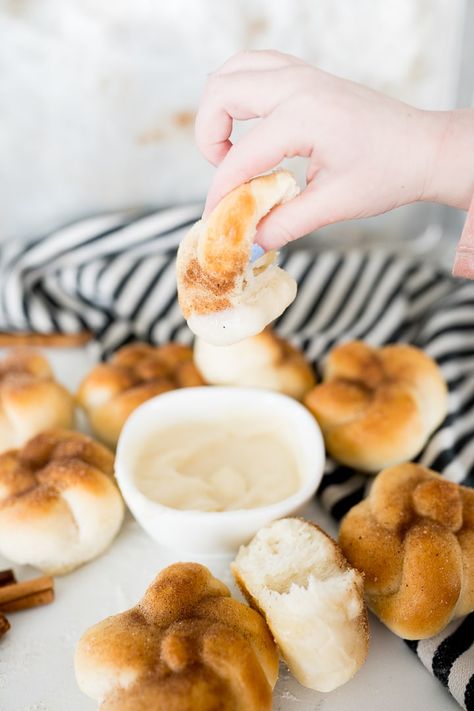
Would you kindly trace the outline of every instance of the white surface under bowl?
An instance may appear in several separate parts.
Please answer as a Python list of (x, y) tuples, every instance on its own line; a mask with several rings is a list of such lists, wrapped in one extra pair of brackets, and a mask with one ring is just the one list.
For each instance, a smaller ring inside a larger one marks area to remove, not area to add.
[[(321, 432), (313, 416), (298, 402), (282, 394), (264, 390), (226, 387), (201, 387), (179, 389), (150, 399), (134, 411), (127, 421), (120, 435), (116, 457), (116, 477), (125, 500), (136, 519), (149, 535), (160, 544), (184, 553), (205, 554), (221, 554), (235, 552), (240, 545), (249, 541), (260, 528), (272, 520), (297, 512), (314, 494), (322, 478), (324, 466), (324, 447)], [(299, 463), (299, 487), (293, 495), (278, 502), (256, 508), (214, 512), (169, 508), (144, 495), (137, 485), (136, 478), (140, 453), (153, 437), (158, 437), (160, 431), (181, 423), (215, 421), (231, 418), (237, 414), (241, 417), (243, 413), (269, 421), (285, 422), (287, 443), (294, 452)]]

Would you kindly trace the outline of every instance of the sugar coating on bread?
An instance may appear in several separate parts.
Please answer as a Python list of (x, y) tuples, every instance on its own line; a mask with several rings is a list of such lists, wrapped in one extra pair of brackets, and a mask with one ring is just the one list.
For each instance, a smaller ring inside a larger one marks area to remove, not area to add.
[(74, 423), (74, 402), (72, 396), (62, 385), (55, 381), (54, 376), (47, 360), (35, 350), (26, 348), (12, 349), (0, 362), (0, 452), (23, 445), (29, 438), (48, 428), (59, 427), (70, 428)]
[(113, 481), (113, 454), (85, 435), (64, 430), (48, 430), (31, 439), (19, 450), (11, 450), (0, 455), (0, 552), (15, 563), (32, 565), (50, 574), (63, 574), (97, 556), (105, 550), (118, 532), (123, 518), (124, 508), (120, 494)]
[(288, 518), (276, 521), (261, 529), (247, 546), (242, 546), (231, 568), (237, 582), (251, 603), (263, 613), (285, 660), (297, 680), (305, 686), (320, 691), (331, 691), (349, 680), (365, 662), (368, 648), (368, 632), (367, 615), (363, 597), (363, 580), (361, 574), (349, 565), (337, 544), (317, 526), (299, 519)]
[(420, 349), (403, 343), (376, 349), (361, 341), (354, 341), (335, 347), (328, 356), (323, 382), (307, 393), (304, 402), (315, 416), (322, 430), (327, 450), (337, 460), (362, 471), (373, 472), (414, 458), (421, 450), (434, 430), (443, 420), (447, 411), (447, 388), (438, 365)]
[(240, 186), (224, 197), (208, 217), (197, 222), (179, 245), (177, 260), (177, 279), (179, 303), (190, 328), (197, 336), (215, 345), (228, 345), (261, 332), (265, 326), (279, 316), (296, 297), (296, 281), (276, 265), (276, 252), (268, 252), (250, 265), (250, 257), (258, 223), (272, 208), (295, 197), (299, 191), (293, 175), (287, 171), (278, 171), (271, 174), (258, 177)]
[(206, 567), (195, 563), (176, 563), (163, 570), (149, 587), (138, 604), (130, 610), (106, 619), (89, 629), (80, 640), (75, 655), (76, 678), (82, 691), (99, 702), (101, 711), (151, 711), (156, 708), (176, 711), (270, 711), (272, 703), (272, 689), (276, 682), (278, 671), (278, 652), (264, 619), (248, 606), (231, 598), (228, 588), (213, 576)]
[(406, 463), (381, 471), (374, 481), (369, 497), (352, 508), (342, 521), (338, 540), (349, 561), (364, 573), (367, 602), (376, 615), (395, 633), (407, 639), (427, 638), (439, 633), (452, 619), (465, 615), (474, 610), (474, 491), (444, 479), (433, 471), (417, 464)]
[(260, 387), (278, 391), (300, 400), (315, 383), (315, 373), (302, 353), (288, 342), (276, 335), (271, 329), (267, 328), (260, 334), (228, 346), (215, 346), (200, 339), (195, 340), (194, 357), (196, 364), (208, 383), (216, 385), (234, 385), (246, 387)]
[(85, 411), (93, 431), (99, 438), (109, 445), (115, 446), (125, 421), (135, 408), (152, 397), (182, 387), (202, 386), (204, 382), (194, 363), (192, 349), (181, 344), (171, 343), (160, 346), (154, 346), (144, 343), (134, 343), (118, 350), (108, 362), (95, 366), (80, 384), (77, 395), (77, 401)]

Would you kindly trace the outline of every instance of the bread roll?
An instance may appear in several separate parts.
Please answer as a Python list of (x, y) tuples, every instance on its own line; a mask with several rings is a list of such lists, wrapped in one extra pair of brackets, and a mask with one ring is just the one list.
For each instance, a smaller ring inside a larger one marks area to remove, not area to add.
[(71, 394), (60, 384), (56, 382), (48, 362), (41, 354), (34, 350), (25, 348), (11, 350), (6, 357), (0, 360), (0, 452), (23, 445), (27, 440), (45, 429), (57, 427), (70, 428), (74, 423), (74, 402)]
[(270, 711), (272, 704), (272, 691), (278, 675), (278, 652), (265, 622), (258, 613), (230, 597), (229, 590), (203, 566), (193, 563), (177, 563), (163, 570), (149, 587), (141, 601), (128, 611), (108, 618), (89, 629), (80, 640), (75, 655), (76, 679), (82, 691), (99, 702), (101, 711), (228, 711)]
[(422, 449), (431, 434), (443, 420), (447, 411), (447, 388), (437, 364), (419, 349), (406, 344), (392, 345), (377, 349), (358, 340), (335, 347), (328, 357), (323, 383), (318, 385), (306, 395), (304, 402), (315, 416), (322, 430), (327, 450), (334, 459), (362, 471), (371, 472), (414, 458)]
[(77, 401), (84, 410), (94, 433), (108, 445), (115, 446), (122, 428), (127, 418), (135, 408), (152, 397), (177, 388), (204, 385), (204, 381), (193, 362), (192, 350), (184, 345), (172, 343), (157, 347), (143, 343), (136, 343), (119, 349), (108, 363), (96, 365), (80, 384), (77, 395)]
[(286, 341), (278, 337), (271, 329), (267, 328), (262, 333), (229, 346), (214, 346), (200, 339), (195, 340), (194, 359), (197, 366), (208, 383), (215, 385), (232, 385), (246, 387), (259, 387), (278, 391), (300, 400), (303, 396), (315, 383), (314, 372), (302, 353)]
[(224, 197), (208, 217), (197, 222), (180, 244), (177, 259), (177, 277), (179, 304), (191, 330), (202, 339), (215, 345), (229, 345), (259, 333), (285, 310), (296, 296), (296, 281), (276, 265), (277, 254), (271, 250), (250, 265), (250, 258), (258, 223), (272, 208), (289, 200), (298, 194), (298, 188), (292, 174), (286, 171), (277, 172), (254, 179), (240, 186)]
[(394, 633), (406, 639), (423, 639), (437, 634), (453, 619), (474, 611), (474, 491), (443, 479), (433, 471), (412, 462), (384, 470), (376, 477), (369, 497), (351, 509), (342, 522), (339, 537), (340, 544), (349, 561), (364, 573), (366, 599), (371, 609)]
[(108, 547), (120, 528), (124, 511), (122, 499), (113, 481), (113, 454), (83, 434), (61, 430), (50, 430), (37, 435), (19, 450), (12, 450), (0, 455), (0, 553), (15, 563), (32, 565), (49, 574), (59, 575), (67, 572), (99, 555)]
[(367, 617), (363, 596), (363, 577), (348, 564), (337, 544), (316, 525), (294, 518), (276, 521), (261, 529), (249, 544), (241, 548), (231, 568), (237, 582), (248, 599), (265, 617), (286, 663), (298, 681), (308, 687), (319, 691), (328, 692), (347, 682), (358, 670), (366, 659), (369, 639)]

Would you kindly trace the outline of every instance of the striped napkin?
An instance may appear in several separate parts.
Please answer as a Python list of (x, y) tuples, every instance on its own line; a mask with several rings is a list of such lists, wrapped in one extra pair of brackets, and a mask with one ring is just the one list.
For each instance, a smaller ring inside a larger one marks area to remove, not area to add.
[[(300, 346), (319, 372), (327, 352), (340, 341), (358, 338), (376, 345), (400, 341), (414, 343), (438, 361), (449, 387), (449, 414), (417, 459), (455, 482), (474, 485), (474, 282), (457, 281), (431, 265), (401, 256), (386, 249), (350, 250), (346, 252), (295, 250), (283, 255), (282, 265), (298, 280), (299, 288), (296, 300), (276, 323), (278, 332)], [(174, 340), (188, 344), (192, 337), (183, 320), (176, 300), (175, 249), (191, 224), (200, 217), (201, 208), (197, 204), (151, 212), (118, 212), (79, 221), (29, 244), (7, 243), (0, 250), (0, 331), (76, 332), (86, 329), (93, 331), (104, 359), (122, 344), (138, 339), (158, 343)], [(446, 686), (464, 709), (474, 710), (474, 613), (456, 621), (434, 639), (407, 643), (431, 673)], [(329, 460), (318, 495), (323, 505), (338, 520), (365, 495), (368, 478)]]

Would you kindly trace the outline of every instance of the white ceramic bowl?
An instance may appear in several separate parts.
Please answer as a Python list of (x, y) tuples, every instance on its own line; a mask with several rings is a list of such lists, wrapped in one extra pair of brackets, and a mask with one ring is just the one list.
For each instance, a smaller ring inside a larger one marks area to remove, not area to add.
[[(240, 545), (249, 541), (260, 528), (273, 520), (296, 512), (313, 496), (322, 478), (324, 466), (324, 447), (321, 432), (313, 416), (298, 402), (284, 395), (266, 390), (225, 387), (200, 387), (180, 389), (152, 398), (136, 409), (128, 419), (120, 435), (116, 457), (116, 477), (125, 500), (137, 521), (154, 540), (167, 547), (194, 554), (222, 554), (234, 552)], [(217, 512), (173, 509), (148, 498), (139, 489), (135, 481), (137, 458), (143, 445), (162, 429), (184, 422), (231, 417), (236, 413), (249, 412), (252, 417), (260, 416), (266, 420), (283, 419), (287, 425), (288, 443), (294, 450), (300, 465), (300, 487), (293, 495), (279, 502), (257, 508)]]

